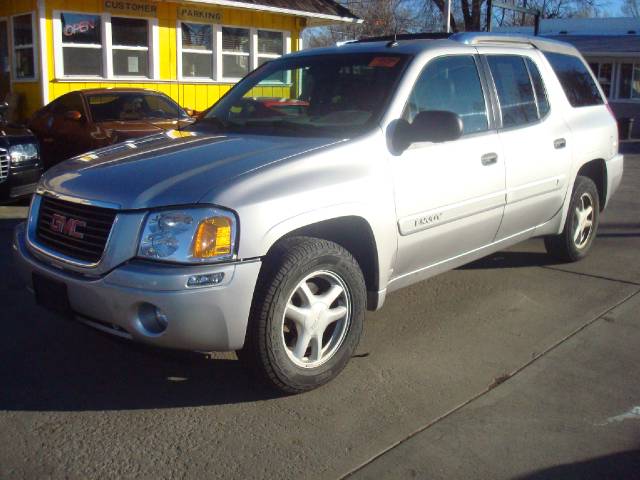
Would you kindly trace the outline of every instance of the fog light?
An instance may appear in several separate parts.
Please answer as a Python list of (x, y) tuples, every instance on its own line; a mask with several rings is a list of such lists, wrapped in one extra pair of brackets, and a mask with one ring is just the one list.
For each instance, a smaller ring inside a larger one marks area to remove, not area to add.
[(189, 276), (187, 283), (187, 287), (200, 287), (216, 285), (222, 282), (224, 278), (224, 273), (221, 272), (217, 273), (199, 275)]
[(139, 306), (138, 313), (140, 322), (145, 331), (151, 334), (156, 335), (163, 333), (166, 329), (168, 325), (168, 317), (160, 308), (148, 303), (144, 303)]

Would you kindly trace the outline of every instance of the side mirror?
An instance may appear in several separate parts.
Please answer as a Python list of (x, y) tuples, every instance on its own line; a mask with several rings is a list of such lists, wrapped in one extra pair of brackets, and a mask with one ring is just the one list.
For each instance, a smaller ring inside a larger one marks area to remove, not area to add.
[(411, 144), (421, 142), (431, 142), (438, 143), (456, 140), (462, 136), (463, 130), (463, 123), (461, 118), (456, 113), (448, 111), (425, 111), (418, 113), (411, 124), (403, 120), (398, 121), (394, 135), (394, 147), (402, 151), (409, 147)]
[(82, 115), (79, 111), (73, 110), (64, 113), (64, 118), (67, 120), (78, 121), (82, 119)]

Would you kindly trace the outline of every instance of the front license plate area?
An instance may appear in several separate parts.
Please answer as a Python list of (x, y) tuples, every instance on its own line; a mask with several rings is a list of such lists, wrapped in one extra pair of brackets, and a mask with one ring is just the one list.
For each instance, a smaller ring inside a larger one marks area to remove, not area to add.
[(35, 294), (36, 303), (54, 312), (67, 316), (71, 316), (72, 312), (69, 301), (66, 283), (57, 281), (33, 272), (32, 276), (32, 281)]

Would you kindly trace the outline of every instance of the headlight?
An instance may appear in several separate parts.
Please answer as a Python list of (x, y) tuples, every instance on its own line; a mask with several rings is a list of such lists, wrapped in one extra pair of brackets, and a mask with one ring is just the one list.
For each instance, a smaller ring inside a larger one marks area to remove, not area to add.
[(21, 163), (37, 159), (38, 157), (38, 149), (36, 144), (30, 143), (26, 143), (24, 144), (17, 144), (9, 147), (9, 153), (11, 160), (12, 164), (17, 165)]
[(182, 263), (204, 263), (225, 260), (233, 258), (237, 228), (236, 216), (231, 212), (215, 208), (194, 208), (158, 211), (152, 212), (148, 215), (138, 250), (138, 256), (144, 258)]

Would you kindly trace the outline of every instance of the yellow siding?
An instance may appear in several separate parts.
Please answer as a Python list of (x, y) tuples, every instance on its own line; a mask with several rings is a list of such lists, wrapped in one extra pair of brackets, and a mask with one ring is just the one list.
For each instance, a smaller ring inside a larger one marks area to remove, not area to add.
[[(89, 88), (128, 87), (137, 87), (158, 90), (168, 95), (184, 107), (199, 110), (204, 110), (214, 103), (231, 88), (232, 84), (179, 82), (177, 78), (177, 45), (176, 41), (177, 3), (158, 3), (158, 27), (160, 70), (160, 81), (148, 81), (131, 83), (124, 81), (94, 81), (72, 82), (55, 79), (53, 36), (53, 12), (57, 10), (96, 13), (102, 12), (103, 0), (46, 0), (48, 63), (49, 101), (71, 91)], [(222, 8), (215, 8), (223, 14), (222, 24), (289, 31), (291, 36), (291, 48), (294, 52), (299, 44), (300, 27), (304, 21), (295, 17), (269, 13)], [(278, 92), (278, 88), (264, 88), (274, 95)], [(9, 0), (18, 3), (32, 2), (30, 0)], [(29, 106), (33, 107), (34, 101)]]
[[(21, 98), (20, 113), (23, 117), (40, 107), (42, 103), (42, 95), (40, 85), (40, 80), (34, 81), (17, 81), (12, 83), (12, 91), (21, 94)], [(14, 15), (26, 13), (34, 13), (34, 18), (37, 11), (37, 0), (0, 0), (0, 17), (10, 17)], [(37, 54), (39, 53), (37, 47), (34, 51), (36, 55), (35, 61), (38, 62)], [(9, 29), (8, 33), (11, 37), (12, 32), (9, 25)], [(38, 63), (35, 68), (39, 71), (40, 67)], [(37, 42), (37, 36), (33, 39)]]

